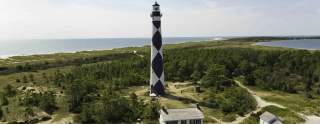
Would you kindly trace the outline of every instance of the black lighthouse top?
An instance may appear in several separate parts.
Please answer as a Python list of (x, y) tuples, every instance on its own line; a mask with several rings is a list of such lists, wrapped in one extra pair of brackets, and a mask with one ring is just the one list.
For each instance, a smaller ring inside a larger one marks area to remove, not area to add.
[(152, 6), (160, 6), (156, 1), (155, 4)]
[(160, 11), (160, 6), (156, 1), (155, 4), (153, 6), (153, 10), (151, 16), (152, 17), (161, 17), (162, 15)]

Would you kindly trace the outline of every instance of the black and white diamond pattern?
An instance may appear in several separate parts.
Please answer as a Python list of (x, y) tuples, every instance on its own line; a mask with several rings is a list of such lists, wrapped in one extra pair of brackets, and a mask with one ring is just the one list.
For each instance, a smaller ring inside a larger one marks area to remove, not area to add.
[(161, 15), (161, 14), (159, 10), (159, 6), (153, 6), (153, 12), (151, 16), (153, 19), (153, 33), (151, 49), (151, 67), (150, 82), (150, 86), (151, 90), (150, 95), (163, 95), (165, 94), (164, 71), (163, 61), (162, 44), (161, 25), (161, 19), (160, 21)]

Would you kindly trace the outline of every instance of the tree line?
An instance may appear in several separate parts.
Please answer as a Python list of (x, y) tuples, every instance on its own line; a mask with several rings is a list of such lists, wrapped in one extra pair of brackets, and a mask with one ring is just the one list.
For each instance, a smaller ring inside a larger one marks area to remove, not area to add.
[(320, 95), (320, 85), (319, 81), (320, 71), (320, 52), (312, 52), (305, 50), (264, 50), (240, 48), (220, 48), (216, 49), (181, 49), (169, 50), (165, 52), (165, 66), (166, 80), (180, 81), (191, 80), (197, 81), (203, 77), (206, 71), (211, 65), (216, 64), (224, 65), (226, 69), (226, 77), (233, 78), (239, 76), (245, 76), (245, 84), (259, 87), (268, 90), (277, 90), (292, 93), (304, 92), (310, 98), (316, 94)]
[[(200, 81), (200, 85), (207, 90), (205, 100), (203, 104), (212, 107), (219, 108), (227, 114), (232, 113), (236, 113), (242, 115), (255, 108), (255, 102), (249, 93), (239, 87), (237, 87), (232, 79), (239, 76), (243, 76), (245, 80), (245, 84), (258, 87), (267, 90), (278, 90), (291, 93), (305, 93), (307, 98), (311, 98), (315, 95), (320, 95), (320, 85), (319, 80), (320, 72), (319, 68), (320, 62), (320, 52), (313, 52), (302, 50), (265, 50), (242, 48), (193, 49), (172, 49), (166, 50), (164, 54), (165, 70), (165, 80), (172, 81), (191, 81), (196, 82)], [(69, 72), (63, 72), (57, 71), (54, 75), (52, 79), (56, 86), (66, 90), (70, 112), (79, 113), (78, 120), (85, 123), (99, 123), (136, 122), (138, 119), (151, 120), (157, 117), (156, 113), (149, 104), (137, 99), (135, 93), (121, 93), (120, 91), (131, 86), (149, 85), (150, 63), (150, 59), (148, 53), (142, 53), (145, 57), (135, 56), (125, 57), (120, 60), (116, 60), (107, 62), (77, 66)]]

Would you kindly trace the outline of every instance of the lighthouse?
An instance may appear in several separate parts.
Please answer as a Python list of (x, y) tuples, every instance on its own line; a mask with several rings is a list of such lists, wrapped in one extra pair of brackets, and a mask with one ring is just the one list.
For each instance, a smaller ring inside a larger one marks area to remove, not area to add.
[(151, 64), (150, 83), (150, 96), (157, 96), (164, 95), (165, 93), (164, 71), (163, 58), (162, 43), (161, 24), (161, 19), (162, 15), (160, 11), (160, 6), (156, 1), (155, 4), (153, 6), (153, 10), (151, 14), (152, 21), (153, 27), (152, 39), (151, 50)]

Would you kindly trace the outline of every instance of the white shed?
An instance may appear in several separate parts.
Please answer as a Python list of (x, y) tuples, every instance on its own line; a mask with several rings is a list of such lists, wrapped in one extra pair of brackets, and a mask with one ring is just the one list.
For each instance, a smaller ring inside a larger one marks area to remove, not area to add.
[(203, 114), (198, 108), (187, 108), (183, 109), (164, 109), (160, 110), (160, 114), (159, 123), (162, 124), (203, 124), (204, 115)]
[(282, 123), (278, 117), (273, 114), (268, 112), (264, 112), (261, 116), (260, 114), (260, 124), (282, 124)]

